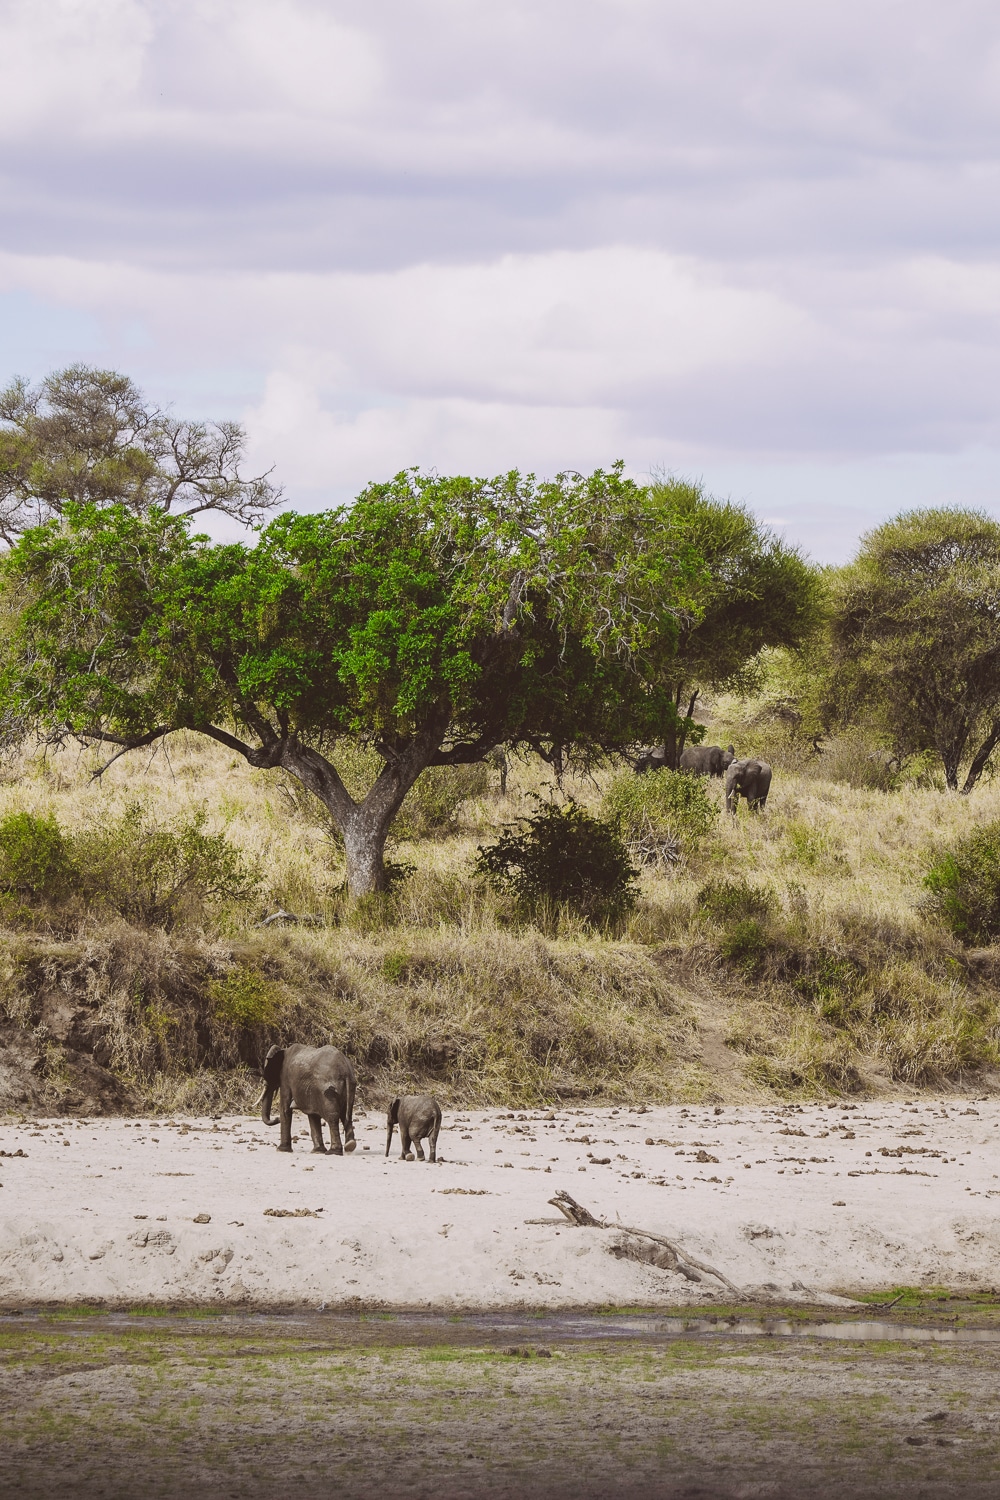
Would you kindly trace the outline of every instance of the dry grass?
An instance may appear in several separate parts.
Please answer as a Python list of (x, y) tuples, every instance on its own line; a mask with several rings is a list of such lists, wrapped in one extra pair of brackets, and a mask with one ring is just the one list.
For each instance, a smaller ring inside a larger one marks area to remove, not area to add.
[[(214, 925), (172, 936), (85, 921), (70, 940), (10, 934), (2, 951), (3, 1009), (18, 1024), (37, 1025), (54, 985), (85, 1007), (98, 1058), (129, 1079), (147, 1108), (207, 1108), (249, 1101), (261, 1052), (274, 1037), (335, 1038), (353, 1052), (372, 1100), (393, 1089), (430, 1085), (455, 1103), (523, 1105), (579, 1095), (631, 1100), (936, 1087), (984, 1077), (1000, 1060), (1000, 1013), (991, 958), (964, 954), (924, 911), (922, 880), (933, 853), (979, 823), (1000, 817), (1000, 785), (986, 783), (967, 799), (916, 785), (888, 794), (820, 778), (815, 767), (777, 770), (765, 815), (724, 817), (719, 782), (709, 785), (721, 808), (716, 832), (678, 867), (643, 872), (641, 904), (622, 933), (599, 935), (563, 913), (545, 933), (517, 927), (501, 901), (469, 876), (477, 846), (496, 826), (533, 808), (532, 795), (552, 791), (552, 774), (539, 763), (513, 762), (505, 799), (496, 786), (462, 806), (449, 836), (398, 843), (391, 853), (417, 869), (390, 897), (346, 909), (340, 852), (311, 805), (273, 773), (257, 773), (198, 736), (177, 736), (158, 755), (124, 757), (97, 782), (88, 779), (94, 756), (71, 750), (21, 760), (0, 788), (0, 817), (12, 810), (51, 812), (71, 831), (114, 818), (135, 798), (164, 820), (205, 809), (210, 830), (224, 831), (264, 873), (260, 901)], [(773, 893), (768, 917), (748, 925), (709, 919), (697, 903), (705, 883), (744, 879)], [(278, 906), (319, 920), (316, 929), (260, 929), (262, 915)], [(597, 811), (610, 773), (566, 782), (566, 790)], [(711, 1032), (727, 1044), (710, 1063), (704, 1047)]]

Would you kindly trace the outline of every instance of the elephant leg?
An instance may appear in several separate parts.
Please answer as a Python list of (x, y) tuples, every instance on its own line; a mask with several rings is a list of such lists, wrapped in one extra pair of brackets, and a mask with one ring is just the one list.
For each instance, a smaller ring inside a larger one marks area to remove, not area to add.
[(440, 1121), (434, 1125), (428, 1139), (429, 1151), (429, 1159), (431, 1163), (437, 1162), (437, 1143), (440, 1126)]
[(400, 1123), (401, 1149), (401, 1159), (409, 1161), (414, 1160), (411, 1148), (411, 1138), (407, 1129)]
[(324, 1091), (328, 1112), (326, 1119), (330, 1122), (331, 1134), (337, 1154), (341, 1154), (339, 1128), (343, 1123), (344, 1133), (344, 1151), (353, 1152), (356, 1148), (355, 1132), (353, 1126), (353, 1098), (349, 1087), (339, 1087), (331, 1084)]
[(421, 1161), (425, 1160), (422, 1141), (420, 1137), (415, 1138), (413, 1143), (417, 1158)]
[(293, 1106), (290, 1092), (282, 1088), (279, 1103), (280, 1139), (277, 1149), (283, 1152), (292, 1152), (292, 1147), (291, 1131)]
[(322, 1126), (322, 1119), (319, 1114), (309, 1113), (308, 1118), (314, 1153), (326, 1154), (326, 1148), (323, 1141)]
[(344, 1152), (340, 1134), (340, 1123), (338, 1114), (332, 1113), (326, 1116), (330, 1131), (331, 1139), (330, 1154), (342, 1156)]

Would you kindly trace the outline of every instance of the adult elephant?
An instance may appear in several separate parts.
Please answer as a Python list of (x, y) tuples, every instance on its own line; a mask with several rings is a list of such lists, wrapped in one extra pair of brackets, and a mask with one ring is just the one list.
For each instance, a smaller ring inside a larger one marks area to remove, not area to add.
[(765, 806), (772, 778), (772, 767), (762, 760), (732, 760), (726, 772), (725, 783), (725, 801), (727, 811), (735, 816), (738, 800), (742, 795), (751, 811), (760, 811)]
[(732, 744), (726, 750), (717, 745), (700, 745), (686, 746), (680, 757), (679, 766), (680, 770), (694, 774), (718, 777), (723, 777), (736, 756)]
[[(284, 1048), (273, 1046), (268, 1051), (263, 1067), (264, 1087), (260, 1100), (262, 1121), (269, 1126), (280, 1122), (281, 1130), (278, 1150), (292, 1152), (291, 1127), (292, 1111), (297, 1108), (308, 1116), (314, 1152), (326, 1153), (321, 1122), (326, 1121), (330, 1130), (331, 1154), (340, 1155), (354, 1151), (356, 1146), (353, 1118), (356, 1079), (352, 1064), (343, 1052), (334, 1046), (317, 1047), (292, 1044)], [(272, 1120), (270, 1110), (275, 1091), (279, 1091), (279, 1120)], [(345, 1142), (341, 1144), (340, 1125), (344, 1128)]]

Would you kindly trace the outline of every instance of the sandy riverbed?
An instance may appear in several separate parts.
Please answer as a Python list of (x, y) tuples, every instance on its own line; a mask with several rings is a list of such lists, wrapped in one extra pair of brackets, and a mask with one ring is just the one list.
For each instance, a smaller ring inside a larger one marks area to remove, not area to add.
[(700, 1282), (608, 1253), (621, 1240), (617, 1231), (525, 1222), (556, 1216), (547, 1199), (564, 1189), (597, 1216), (664, 1234), (729, 1277), (746, 1299), (816, 1302), (840, 1293), (908, 1284), (968, 1289), (1000, 1285), (1000, 1101), (924, 1100), (828, 1108), (684, 1108), (446, 1113), (438, 1165), (399, 1161), (398, 1135), (389, 1161), (384, 1160), (384, 1116), (358, 1116), (358, 1151), (344, 1159), (313, 1155), (304, 1118), (291, 1156), (275, 1151), (276, 1133), (254, 1119), (30, 1120), (0, 1126), (0, 1306), (82, 1302), (419, 1307), (681, 1305), (734, 1298), (708, 1275)]

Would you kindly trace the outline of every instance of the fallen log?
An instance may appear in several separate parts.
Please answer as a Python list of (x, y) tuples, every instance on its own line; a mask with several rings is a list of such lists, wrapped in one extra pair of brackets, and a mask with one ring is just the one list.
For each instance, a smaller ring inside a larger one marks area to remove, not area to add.
[(613, 1228), (665, 1247), (669, 1254), (664, 1269), (675, 1269), (690, 1280), (697, 1281), (701, 1278), (694, 1273), (699, 1271), (714, 1277), (736, 1295), (740, 1295), (740, 1290), (720, 1271), (689, 1254), (673, 1241), (659, 1234), (645, 1229), (597, 1219), (591, 1213), (564, 1190), (560, 1190), (549, 1202), (563, 1214), (566, 1221), (577, 1227)]

